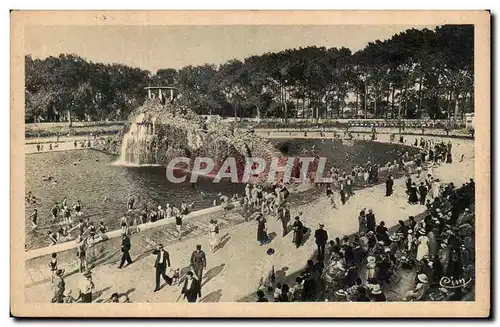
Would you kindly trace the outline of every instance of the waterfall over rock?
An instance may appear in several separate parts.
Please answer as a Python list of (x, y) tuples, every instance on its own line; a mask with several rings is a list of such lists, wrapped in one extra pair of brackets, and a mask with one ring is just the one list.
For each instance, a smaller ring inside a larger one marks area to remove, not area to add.
[(235, 157), (238, 164), (238, 172), (245, 161), (245, 157), (251, 156), (264, 158), (268, 163), (280, 155), (270, 142), (247, 129), (236, 129), (231, 124), (218, 121), (209, 121), (187, 108), (174, 103), (163, 103), (157, 99), (147, 99), (143, 106), (139, 107), (131, 116), (131, 123), (128, 132), (124, 134), (121, 143), (120, 159), (117, 164), (132, 165), (167, 165), (174, 157), (185, 157), (193, 159), (197, 157), (208, 157), (213, 159), (215, 163), (215, 169), (219, 168), (227, 157)]

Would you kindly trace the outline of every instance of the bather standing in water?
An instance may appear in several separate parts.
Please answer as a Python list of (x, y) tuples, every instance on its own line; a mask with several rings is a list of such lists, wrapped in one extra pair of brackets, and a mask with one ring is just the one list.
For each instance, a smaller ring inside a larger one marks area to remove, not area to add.
[(120, 220), (121, 233), (124, 235), (127, 235), (128, 233), (128, 221), (126, 216), (123, 216)]
[(30, 220), (32, 224), (32, 227), (33, 229), (37, 227), (37, 220), (38, 214), (37, 209), (34, 209), (34, 210), (30, 216)]
[(82, 214), (81, 210), (82, 210), (81, 202), (82, 201), (78, 200), (77, 201), (73, 206), (74, 211), (75, 209), (75, 213), (77, 217), (80, 217)]
[(135, 199), (134, 198), (131, 193), (130, 195), (129, 193), (129, 197), (127, 201), (127, 209), (129, 210), (133, 210), (134, 208)]
[(166, 205), (165, 212), (165, 217), (166, 219), (170, 219), (172, 216), (172, 209), (170, 205), (170, 204), (167, 203)]
[(57, 201), (52, 208), (51, 211), (52, 216), (54, 221), (58, 219), (57, 218), (59, 214), (60, 209), (59, 208)]
[(408, 191), (409, 191), (409, 195), (408, 202), (411, 204), (417, 204), (419, 201), (417, 193), (418, 193), (418, 190), (415, 183), (413, 182), (410, 187)]

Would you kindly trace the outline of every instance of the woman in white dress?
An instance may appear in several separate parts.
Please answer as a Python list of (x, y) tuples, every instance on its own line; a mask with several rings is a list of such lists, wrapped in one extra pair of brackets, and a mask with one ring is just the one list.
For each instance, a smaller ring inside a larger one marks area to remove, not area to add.
[(427, 236), (423, 235), (418, 238), (417, 243), (418, 243), (416, 260), (419, 261), (421, 261), (424, 257), (428, 257), (429, 253), (428, 240)]
[(210, 251), (213, 252), (217, 246), (219, 242), (219, 228), (216, 220), (210, 220), (209, 231), (209, 239)]
[(440, 193), (440, 184), (439, 179), (437, 179), (432, 183), (431, 187), (432, 195), (432, 199), (439, 197)]
[(368, 183), (369, 175), (368, 171), (366, 169), (363, 174), (364, 180), (364, 186), (366, 187)]

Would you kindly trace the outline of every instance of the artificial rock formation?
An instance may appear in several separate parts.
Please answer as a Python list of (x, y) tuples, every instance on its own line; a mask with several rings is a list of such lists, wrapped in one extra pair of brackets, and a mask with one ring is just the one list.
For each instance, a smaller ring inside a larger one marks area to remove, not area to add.
[(131, 121), (128, 132), (124, 134), (121, 143), (120, 162), (124, 164), (143, 165), (152, 164), (167, 165), (174, 157), (187, 157), (193, 159), (197, 157), (209, 157), (214, 160), (216, 169), (220, 167), (227, 157), (235, 157), (240, 171), (246, 157), (262, 157), (269, 163), (273, 158), (278, 156), (277, 152), (269, 141), (255, 134), (249, 129), (235, 129), (231, 124), (218, 121), (210, 121), (198, 115), (188, 108), (172, 103), (163, 103), (156, 99), (147, 99), (143, 106), (139, 107), (131, 116)]

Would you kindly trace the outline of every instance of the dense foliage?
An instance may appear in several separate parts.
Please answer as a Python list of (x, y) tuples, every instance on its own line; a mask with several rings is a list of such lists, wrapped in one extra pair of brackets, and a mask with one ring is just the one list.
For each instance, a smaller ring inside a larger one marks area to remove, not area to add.
[(395, 35), (389, 40), (371, 42), (363, 49), (355, 53), (346, 48), (307, 47), (249, 57), (242, 60), (231, 60), (218, 67), (214, 65), (188, 66), (181, 69), (160, 69), (154, 74), (148, 71), (119, 64), (105, 64), (89, 62), (75, 55), (62, 55), (41, 60), (26, 56), (26, 121), (57, 121), (78, 118), (96, 120), (125, 118), (144, 101), (147, 93), (142, 89), (147, 86), (165, 85), (178, 87), (180, 92), (178, 101), (200, 114), (215, 114), (238, 117), (323, 118), (373, 117), (384, 118), (413, 118), (429, 116), (435, 118), (461, 117), (465, 112), (472, 112), (474, 103), (473, 74), (474, 31), (472, 25), (444, 25), (433, 30), (425, 29), (421, 30), (411, 29)]

